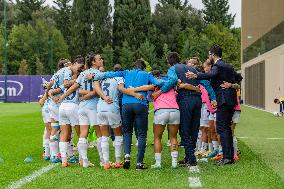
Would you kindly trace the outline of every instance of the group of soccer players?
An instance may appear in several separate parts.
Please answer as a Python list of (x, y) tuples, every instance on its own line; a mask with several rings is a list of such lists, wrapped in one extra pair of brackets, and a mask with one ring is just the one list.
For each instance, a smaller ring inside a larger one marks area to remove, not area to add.
[[(114, 66), (114, 72), (104, 72), (103, 59), (99, 54), (89, 53), (86, 57), (78, 56), (72, 63), (65, 59), (61, 59), (58, 64), (58, 70), (52, 77), (50, 81), (44, 84), (46, 92), (40, 101), (45, 128), (43, 137), (44, 159), (49, 160), (53, 163), (62, 163), (62, 167), (68, 167), (72, 163), (78, 163), (83, 167), (91, 167), (95, 165), (88, 159), (88, 135), (90, 128), (94, 127), (97, 136), (96, 145), (100, 160), (100, 165), (106, 170), (112, 168), (120, 168), (129, 169), (133, 129), (134, 128), (138, 144), (138, 149), (136, 170), (148, 169), (143, 162), (146, 145), (148, 126), (148, 117), (149, 103), (153, 101), (154, 109), (154, 121), (153, 125), (154, 139), (155, 164), (150, 167), (157, 170), (162, 168), (161, 159), (162, 145), (161, 141), (163, 133), (167, 127), (171, 151), (172, 168), (176, 169), (179, 165), (194, 165), (185, 160), (178, 161), (178, 146), (187, 146), (187, 141), (180, 124), (183, 115), (180, 111), (180, 105), (177, 98), (179, 92), (184, 91), (196, 96), (202, 103), (198, 119), (200, 128), (198, 138), (194, 143), (196, 156), (217, 159), (222, 159), (222, 149), (219, 136), (216, 132), (216, 118), (215, 113), (218, 107), (215, 92), (211, 85), (209, 80), (200, 80), (198, 85), (186, 83), (179, 79), (174, 73), (175, 66), (170, 59), (178, 53), (169, 53), (168, 62), (171, 67), (164, 76), (158, 69), (150, 73), (145, 71), (146, 65), (142, 59), (138, 59), (133, 65), (133, 70), (123, 70), (119, 64)], [(209, 58), (203, 65), (197, 57), (188, 59), (184, 63), (185, 68), (189, 67), (199, 72), (209, 72), (214, 63)], [(220, 88), (238, 90), (241, 77), (236, 75), (236, 82), (232, 83), (225, 81)], [(109, 141), (111, 135), (114, 135), (115, 163), (110, 162)], [(235, 113), (231, 122), (233, 131), (240, 116), (240, 106), (238, 103), (235, 107)], [(73, 150), (73, 131), (76, 131), (78, 138), (77, 146), (79, 154), (77, 159)], [(238, 160), (236, 136), (234, 138), (234, 161)], [(180, 144), (177, 139), (178, 132), (181, 137)], [(124, 148), (124, 162), (122, 158), (122, 152)]]

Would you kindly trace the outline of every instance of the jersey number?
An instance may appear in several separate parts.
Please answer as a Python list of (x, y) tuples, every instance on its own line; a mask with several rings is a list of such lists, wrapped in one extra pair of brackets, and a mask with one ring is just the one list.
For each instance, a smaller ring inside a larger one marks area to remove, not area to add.
[(89, 85), (89, 90), (92, 91), (93, 91), (92, 80), (88, 81), (84, 81), (85, 89), (86, 90), (88, 90), (88, 83)]
[(68, 100), (73, 100), (76, 95), (76, 91), (74, 91), (74, 92), (70, 94), (70, 95), (65, 98)]
[(108, 88), (109, 88), (110, 84), (111, 83), (104, 83), (102, 89), (104, 92), (105, 94), (106, 92), (106, 96), (109, 96), (110, 94), (110, 92)]

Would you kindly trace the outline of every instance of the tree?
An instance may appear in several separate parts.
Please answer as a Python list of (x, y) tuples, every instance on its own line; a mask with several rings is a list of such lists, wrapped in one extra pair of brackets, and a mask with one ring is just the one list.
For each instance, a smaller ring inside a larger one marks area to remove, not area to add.
[(45, 74), (44, 70), (44, 66), (42, 62), (41, 62), (39, 58), (36, 58), (36, 75), (41, 75)]
[(95, 0), (97, 1), (93, 1), (93, 6), (92, 15), (91, 22), (92, 20), (91, 35), (91, 41), (92, 49), (96, 52), (101, 52), (103, 48), (109, 45), (111, 45), (112, 39), (112, 20), (110, 14), (111, 14), (112, 8), (109, 2), (109, 0)]
[(205, 16), (204, 17), (205, 22), (208, 24), (215, 24), (220, 23), (229, 28), (234, 24), (235, 15), (229, 14), (229, 5), (228, 0), (202, 0), (203, 3), (205, 8), (204, 8), (203, 12)]
[(150, 40), (146, 40), (145, 42), (141, 44), (140, 48), (138, 50), (137, 55), (138, 53), (138, 58), (141, 58), (147, 61), (148, 64), (149, 62), (149, 65), (157, 65), (157, 60), (155, 50), (155, 46), (148, 41)]
[(182, 54), (184, 58), (187, 58), (191, 56), (191, 52), (189, 40), (187, 39), (184, 44), (183, 49), (183, 50)]
[[(14, 68), (15, 67), (19, 67), (21, 61), (24, 59), (26, 60), (29, 67), (29, 74), (37, 74), (37, 60), (43, 63), (44, 67), (43, 73), (50, 73), (50, 70), (56, 69), (56, 62), (61, 58), (67, 58), (69, 57), (67, 44), (66, 44), (62, 35), (54, 26), (46, 24), (43, 20), (36, 20), (35, 27), (30, 24), (25, 25), (21, 24), (18, 26), (14, 26), (9, 36), (9, 63), (8, 70), (9, 74), (16, 74)], [(49, 64), (49, 52), (52, 52), (53, 56), (52, 64)], [(52, 40), (52, 47), (47, 43)]]
[(59, 29), (64, 37), (65, 40), (70, 47), (71, 37), (71, 10), (72, 6), (70, 5), (71, 1), (72, 0), (54, 0), (53, 2), (58, 6), (53, 6), (56, 12), (55, 16), (55, 20), (57, 29)]
[(19, 67), (18, 74), (21, 75), (28, 75), (28, 68), (29, 70), (28, 65), (26, 60), (22, 60)]
[(178, 39), (182, 31), (183, 31), (190, 27), (199, 32), (202, 32), (205, 27), (205, 24), (201, 12), (194, 8), (185, 1), (183, 4), (181, 0), (159, 0), (159, 4), (156, 5), (155, 11), (153, 15), (153, 21), (154, 29), (156, 30), (156, 34), (151, 42), (157, 46), (156, 50), (159, 57), (163, 56), (163, 44), (167, 44), (169, 49), (172, 51), (178, 51)]
[(115, 59), (117, 61), (120, 50), (123, 46), (123, 43), (126, 41), (131, 48), (137, 50), (140, 46), (140, 44), (144, 42), (148, 37), (151, 21), (151, 10), (149, 0), (116, 0), (115, 3), (115, 7), (113, 29), (113, 47), (115, 50)]
[(123, 44), (122, 48), (120, 49), (119, 58), (119, 62), (123, 67), (125, 69), (132, 69), (134, 65), (133, 64), (135, 52), (133, 52), (131, 48), (129, 46), (127, 41), (124, 41)]
[(229, 63), (233, 65), (236, 70), (239, 70), (241, 66), (241, 51), (240, 42), (238, 41), (238, 37), (235, 37), (233, 33), (227, 28), (220, 24), (216, 25), (209, 25), (204, 32), (206, 35), (209, 40), (210, 38), (210, 45), (215, 44), (217, 44), (221, 46), (223, 50), (223, 59)]
[(32, 15), (33, 15), (34, 12), (41, 10), (43, 5), (45, 2), (45, 0), (16, 0), (16, 6), (18, 10), (17, 19), (18, 24), (24, 23), (25, 24), (31, 23), (33, 19)]
[(104, 61), (104, 65), (107, 71), (108, 70), (112, 70), (114, 65), (113, 59), (114, 57), (114, 52), (113, 48), (109, 45), (108, 45), (102, 49), (102, 56)]

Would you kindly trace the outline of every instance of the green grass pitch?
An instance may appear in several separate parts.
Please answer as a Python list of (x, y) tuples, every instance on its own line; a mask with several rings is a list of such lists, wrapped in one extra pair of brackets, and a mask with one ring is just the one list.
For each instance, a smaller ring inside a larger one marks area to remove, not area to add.
[[(104, 170), (98, 166), (98, 153), (93, 148), (89, 152), (90, 160), (96, 164), (96, 167), (84, 169), (77, 165), (73, 165), (69, 168), (63, 169), (58, 166), (25, 185), (21, 188), (189, 188), (188, 177), (199, 177), (203, 188), (284, 188), (284, 165), (283, 161), (284, 153), (284, 134), (284, 118), (278, 117), (274, 117), (270, 114), (249, 108), (243, 107), (241, 122), (237, 127), (237, 136), (247, 138), (240, 138), (239, 143), (242, 153), (240, 156), (240, 161), (231, 166), (221, 167), (216, 167), (213, 162), (203, 163), (199, 163), (200, 173), (196, 174), (190, 173), (188, 169), (184, 168), (179, 168), (173, 171), (171, 169), (171, 161), (169, 148), (165, 145), (167, 140), (166, 134), (163, 139), (164, 148), (162, 154), (162, 163), (163, 169), (159, 171), (150, 169), (145, 171), (136, 171), (134, 166), (136, 150), (135, 146), (132, 147), (132, 166), (130, 170)], [(42, 150), (42, 138), (43, 126), (40, 107), (36, 104), (2, 104), (0, 106), (0, 156), (4, 161), (0, 163), (0, 188), (5, 188), (10, 184), (50, 164), (41, 159)], [(152, 128), (153, 116), (151, 112), (149, 119), (148, 144), (145, 156), (145, 163), (149, 166), (154, 163), (154, 153), (151, 144), (153, 139)], [(30, 163), (23, 162), (26, 157), (32, 157), (33, 161)], [(180, 160), (183, 156), (183, 149), (180, 149)], [(110, 158), (114, 157), (113, 147)], [(270, 138), (281, 138), (279, 139), (268, 139)]]

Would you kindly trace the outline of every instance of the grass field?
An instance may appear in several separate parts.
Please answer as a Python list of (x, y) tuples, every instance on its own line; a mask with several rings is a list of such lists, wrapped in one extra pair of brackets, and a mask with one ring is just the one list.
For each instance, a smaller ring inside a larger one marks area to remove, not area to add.
[[(241, 122), (237, 127), (237, 136), (242, 137), (239, 140), (239, 146), (242, 151), (239, 162), (231, 166), (221, 167), (216, 167), (213, 162), (203, 163), (199, 163), (200, 173), (190, 173), (187, 168), (182, 168), (172, 171), (170, 167), (171, 161), (168, 147), (164, 147), (162, 158), (163, 170), (159, 171), (149, 169), (140, 173), (134, 169), (136, 147), (132, 147), (132, 161), (133, 165), (130, 170), (110, 170), (106, 171), (98, 167), (83, 169), (77, 165), (73, 165), (69, 168), (63, 169), (59, 166), (40, 176), (31, 182), (23, 186), (23, 188), (190, 188), (188, 181), (189, 177), (199, 177), (203, 188), (284, 188), (284, 165), (283, 161), (284, 153), (284, 118), (277, 118), (268, 113), (266, 113), (249, 108), (243, 107)], [(0, 156), (4, 161), (0, 163), (0, 188), (4, 188), (16, 181), (50, 164), (41, 159), (42, 147), (42, 135), (43, 127), (40, 107), (36, 104), (0, 104)], [(149, 127), (148, 144), (145, 156), (145, 163), (149, 166), (154, 163), (152, 141), (152, 121), (153, 117), (151, 113), (149, 121)], [(93, 149), (89, 151), (90, 158), (94, 163), (98, 164), (98, 156), (95, 150)], [(33, 161), (30, 163), (23, 162), (26, 157), (32, 157)], [(180, 159), (183, 155), (183, 149), (180, 149)], [(162, 143), (166, 144), (166, 135)]]

